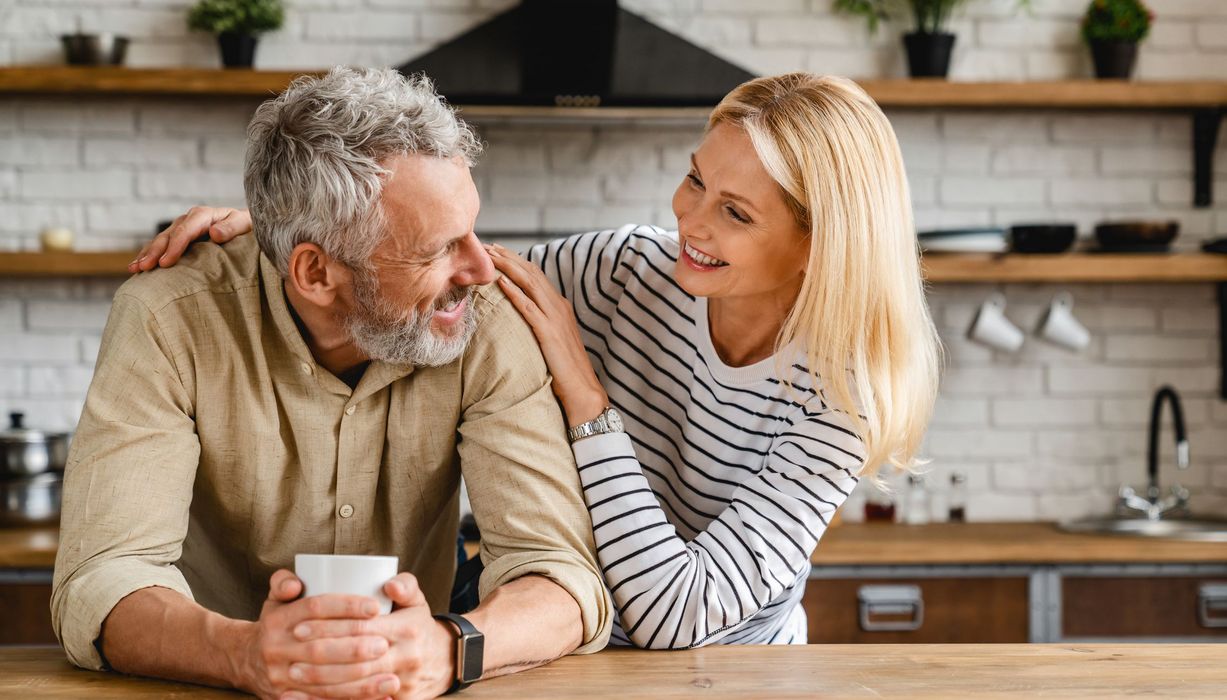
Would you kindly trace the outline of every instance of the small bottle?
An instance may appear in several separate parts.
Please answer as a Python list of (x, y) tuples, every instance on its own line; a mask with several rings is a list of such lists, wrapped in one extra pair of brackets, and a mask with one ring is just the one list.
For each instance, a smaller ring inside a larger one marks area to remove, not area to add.
[(866, 485), (867, 491), (864, 507), (864, 521), (868, 523), (894, 523), (896, 508), (891, 494), (887, 492), (875, 483), (871, 481)]
[(966, 475), (960, 472), (953, 472), (950, 478), (950, 489), (948, 501), (949, 522), (966, 522), (967, 486)]
[(910, 474), (907, 479), (908, 485), (906, 496), (906, 504), (904, 510), (904, 516), (906, 524), (913, 525), (927, 524), (930, 520), (928, 493), (925, 488), (923, 477), (917, 474)]

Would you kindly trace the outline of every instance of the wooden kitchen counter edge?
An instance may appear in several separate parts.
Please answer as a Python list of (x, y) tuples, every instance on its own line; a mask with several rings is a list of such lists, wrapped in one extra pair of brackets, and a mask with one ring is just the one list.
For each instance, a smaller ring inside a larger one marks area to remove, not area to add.
[[(1135, 694), (1161, 698), (1220, 698), (1227, 683), (1227, 645), (1197, 644), (1058, 645), (1002, 644), (994, 645), (871, 645), (717, 646), (674, 652), (609, 649), (593, 655), (566, 657), (544, 667), (475, 684), (459, 697), (482, 698), (773, 697), (872, 697), (949, 698), (1118, 697)], [(58, 648), (0, 647), (0, 696), (52, 698), (236, 698), (237, 694), (201, 687), (80, 670), (71, 667)]]
[[(819, 566), (852, 565), (1031, 564), (1145, 563), (1227, 563), (1227, 543), (1215, 543), (1100, 535), (1063, 534), (1050, 523), (976, 523), (912, 526), (884, 524), (843, 524), (828, 530), (811, 561)], [(55, 559), (57, 532), (55, 528), (0, 530), (0, 568), (52, 568)]]

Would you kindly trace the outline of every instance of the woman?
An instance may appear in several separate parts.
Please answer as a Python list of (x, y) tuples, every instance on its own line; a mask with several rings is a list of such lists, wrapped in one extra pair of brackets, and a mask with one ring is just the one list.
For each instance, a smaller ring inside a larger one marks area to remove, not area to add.
[[(935, 399), (940, 348), (924, 297), (903, 160), (888, 120), (862, 89), (845, 79), (797, 73), (749, 81), (718, 104), (673, 200), (678, 232), (636, 226), (569, 237), (533, 249), (526, 261), (496, 245), (487, 247), (503, 277), (498, 282), (537, 335), (574, 438), (573, 446), (606, 580), (620, 617), (612, 642), (651, 648), (688, 648), (714, 643), (798, 643), (806, 640), (806, 619), (800, 604), (812, 553), (825, 528), (861, 477), (874, 475), (882, 464), (911, 468)], [(172, 264), (189, 241), (207, 229), (219, 243), (251, 228), (245, 213), (223, 210), (208, 215), (222, 223), (194, 222), (155, 238), (139, 267)]]

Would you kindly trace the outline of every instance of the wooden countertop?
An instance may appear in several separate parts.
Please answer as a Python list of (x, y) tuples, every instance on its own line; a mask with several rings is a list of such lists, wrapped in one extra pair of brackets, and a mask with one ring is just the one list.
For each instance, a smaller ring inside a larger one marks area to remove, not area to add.
[(58, 527), (43, 527), (39, 528), (0, 528), (0, 568), (25, 568), (32, 569), (53, 568), (58, 545)]
[[(980, 698), (1091, 697), (1222, 698), (1227, 684), (1227, 645), (1202, 644), (1056, 645), (1003, 644), (999, 645), (901, 645), (719, 646), (675, 652), (610, 649), (594, 655), (568, 657), (538, 669), (478, 683), (463, 692), (467, 698), (578, 698), (677, 697), (862, 698)], [(58, 648), (0, 648), (0, 696), (108, 700), (112, 698), (236, 698), (238, 694), (195, 686), (80, 670), (70, 666)]]
[(844, 524), (831, 529), (825, 534), (812, 558), (815, 565), (889, 565), (1155, 563), (1227, 563), (1227, 544), (1140, 537), (1064, 533), (1051, 523), (948, 523), (913, 526), (893, 524)]
[[(934, 524), (919, 526), (868, 524), (844, 524), (828, 530), (812, 559), (815, 565), (918, 565), (1145, 563), (1227, 563), (1227, 544), (1118, 536), (1061, 533), (1052, 523), (1002, 523)], [(55, 528), (35, 529), (0, 529), (0, 568), (51, 568), (54, 564), (58, 532)]]

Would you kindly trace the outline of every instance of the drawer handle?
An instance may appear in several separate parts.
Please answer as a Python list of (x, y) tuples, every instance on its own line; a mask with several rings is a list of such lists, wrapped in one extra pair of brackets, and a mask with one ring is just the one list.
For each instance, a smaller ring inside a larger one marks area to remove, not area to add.
[(1227, 583), (1208, 583), (1199, 585), (1198, 606), (1198, 615), (1200, 624), (1207, 628), (1220, 628), (1227, 627)]
[[(858, 590), (859, 612), (861, 630), (869, 632), (882, 631), (916, 631), (922, 627), (924, 614), (924, 604), (920, 587), (913, 585), (863, 585)], [(908, 615), (907, 619), (897, 619), (902, 615)], [(883, 616), (889, 616), (893, 619), (878, 619)]]

